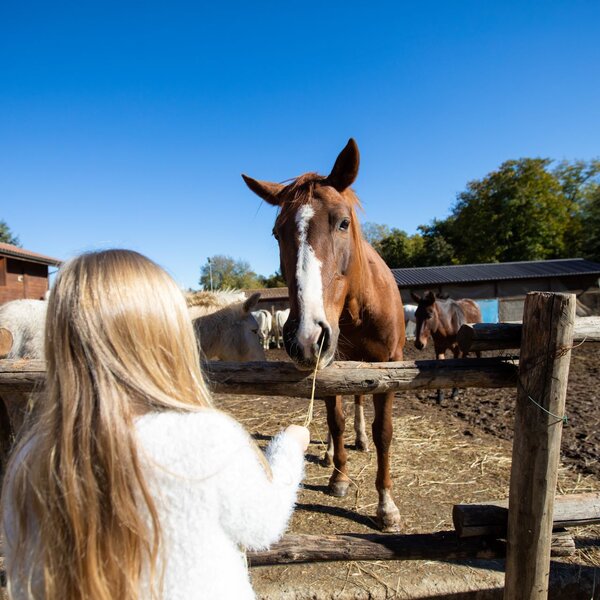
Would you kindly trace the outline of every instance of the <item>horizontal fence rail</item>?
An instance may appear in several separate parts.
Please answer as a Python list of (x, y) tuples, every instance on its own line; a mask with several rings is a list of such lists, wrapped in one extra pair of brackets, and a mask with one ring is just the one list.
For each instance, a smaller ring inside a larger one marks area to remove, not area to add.
[[(508, 388), (516, 386), (518, 367), (517, 361), (509, 358), (486, 358), (478, 359), (408, 361), (384, 363), (336, 362), (316, 374), (315, 397), (321, 398), (338, 394), (364, 394), (394, 391), (425, 389), (484, 387), (489, 388)], [(313, 372), (300, 371), (290, 362), (265, 362), (235, 363), (214, 361), (203, 364), (203, 370), (212, 390), (217, 393), (259, 395), (311, 397)], [(37, 386), (43, 385), (45, 373), (45, 362), (20, 360), (15, 361), (1, 360), (0, 365), (0, 394), (4, 391), (31, 392)]]
[[(523, 324), (519, 323), (477, 323), (475, 324), (466, 324), (461, 327), (457, 335), (457, 341), (462, 352), (468, 352), (502, 350), (520, 348)], [(600, 342), (600, 317), (577, 317), (574, 322), (574, 331), (573, 340), (575, 344), (586, 341), (595, 342)]]
[[(454, 505), (452, 515), (456, 532), (459, 537), (483, 536), (506, 537), (508, 522), (508, 500), (480, 502), (475, 504), (462, 504)], [(566, 528), (600, 523), (600, 492), (592, 492), (559, 496), (555, 496), (553, 516), (553, 528)]]

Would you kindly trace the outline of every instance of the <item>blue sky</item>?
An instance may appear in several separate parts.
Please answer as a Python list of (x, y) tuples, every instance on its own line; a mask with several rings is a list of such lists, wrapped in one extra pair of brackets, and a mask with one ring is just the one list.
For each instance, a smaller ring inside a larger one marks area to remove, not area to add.
[(84, 250), (116, 246), (134, 248), (159, 262), (185, 287), (197, 287), (200, 267), (211, 255), (224, 254), (248, 261), (255, 271), (268, 276), (278, 268), (277, 246), (270, 234), (276, 212), (246, 189), (239, 173), (278, 182), (314, 169), (326, 174), (349, 137), (357, 139), (363, 161), (355, 188), (364, 205), (363, 219), (415, 232), (418, 225), (447, 215), (458, 192), (508, 159), (534, 155), (559, 159), (588, 159), (600, 156), (600, 3), (594, 0), (407, 2), (125, 2), (36, 2), (7, 0), (0, 5), (0, 215), (28, 249), (64, 259)]

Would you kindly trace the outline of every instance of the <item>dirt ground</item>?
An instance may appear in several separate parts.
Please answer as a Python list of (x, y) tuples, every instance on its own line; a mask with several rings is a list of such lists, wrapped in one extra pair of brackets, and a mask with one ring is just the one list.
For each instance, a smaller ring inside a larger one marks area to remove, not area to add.
[[(515, 390), (462, 389), (458, 398), (437, 405), (435, 392), (399, 393), (394, 408), (394, 439), (391, 471), (396, 502), (403, 518), (403, 533), (429, 533), (453, 530), (451, 513), (453, 504), (502, 499), (508, 497)], [(453, 600), (501, 599), (503, 595), (504, 560), (451, 562), (431, 561), (359, 561), (250, 568), (257, 597), (263, 600), (447, 598)], [(324, 405), (317, 400), (306, 464), (306, 475), (289, 530), (296, 533), (377, 533), (374, 517), (377, 499), (374, 483), (376, 466), (375, 452), (355, 452), (353, 422), (349, 417), (346, 429), (351, 487), (346, 498), (334, 498), (325, 493), (331, 469), (319, 465), (327, 435)], [(567, 399), (568, 424), (564, 427), (558, 493), (600, 491), (600, 467), (598, 460), (600, 433), (598, 409), (600, 344), (587, 343), (573, 349)], [(600, 600), (600, 526), (573, 529), (577, 549), (574, 556), (551, 561), (551, 600)], [(216, 397), (218, 406), (236, 416), (263, 446), (285, 425), (304, 422), (308, 401), (304, 398), (261, 397), (222, 395)], [(409, 344), (406, 359), (433, 358), (429, 351), (419, 353)], [(269, 350), (268, 360), (288, 360), (283, 350)], [(367, 401), (365, 411), (369, 423), (372, 418), (372, 405)], [(346, 414), (353, 415), (351, 398), (346, 399)]]
[[(511, 457), (511, 443), (515, 390), (461, 390), (458, 398), (437, 405), (435, 392), (399, 393), (395, 404), (392, 473), (395, 497), (404, 521), (403, 533), (428, 533), (453, 529), (451, 511), (454, 504), (507, 498)], [(501, 598), (504, 574), (504, 561), (471, 561), (447, 563), (433, 561), (355, 562), (252, 568), (251, 574), (258, 597), (266, 599), (351, 598), (412, 598), (445, 597), (457, 600), (464, 598)], [(327, 435), (324, 404), (317, 402), (307, 457), (306, 477), (290, 527), (294, 533), (364, 533), (377, 531), (374, 519), (377, 497), (374, 485), (376, 459), (374, 451), (364, 453), (354, 451), (352, 418), (348, 419), (346, 430), (351, 486), (348, 496), (340, 499), (325, 494), (330, 470), (319, 465)], [(564, 427), (559, 493), (600, 491), (600, 470), (597, 459), (600, 445), (597, 404), (600, 361), (600, 344), (585, 344), (573, 350), (567, 404), (568, 424)], [(600, 599), (600, 526), (574, 529), (578, 549), (574, 557), (553, 561), (551, 598)], [(217, 396), (218, 405), (239, 419), (263, 446), (286, 424), (303, 422), (307, 407), (307, 399), (272, 397)], [(428, 352), (419, 353), (411, 346), (407, 346), (406, 359), (431, 358)], [(286, 360), (284, 351), (270, 350), (268, 360)], [(346, 415), (353, 415), (352, 401), (346, 400)], [(371, 421), (372, 409), (369, 401), (366, 406), (367, 419)]]

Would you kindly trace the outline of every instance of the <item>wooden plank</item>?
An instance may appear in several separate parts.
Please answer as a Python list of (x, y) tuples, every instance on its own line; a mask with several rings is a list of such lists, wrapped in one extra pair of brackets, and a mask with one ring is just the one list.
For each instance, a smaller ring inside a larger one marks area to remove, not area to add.
[[(457, 341), (462, 352), (468, 352), (513, 349), (520, 349), (522, 327), (522, 323), (476, 323), (474, 324), (466, 324), (461, 327), (457, 335)], [(593, 342), (600, 342), (600, 316), (575, 318), (573, 339), (576, 344), (584, 341)]]
[[(456, 560), (505, 558), (506, 546), (504, 542), (488, 536), (481, 536), (464, 539), (459, 539), (454, 532), (447, 531), (425, 534), (348, 534), (328, 535), (286, 534), (279, 542), (272, 545), (268, 550), (248, 552), (248, 559), (250, 567), (299, 563), (339, 561), (374, 560)], [(573, 553), (575, 548), (573, 538), (565, 531), (558, 531), (553, 534), (552, 543), (552, 556), (565, 556)]]
[(527, 294), (525, 301), (517, 394), (509, 501), (506, 571), (504, 600), (541, 600), (547, 598), (550, 564), (550, 554), (554, 500), (556, 488), (561, 438), (576, 305), (575, 295), (537, 292)]
[(279, 542), (274, 544), (267, 551), (254, 551), (247, 554), (250, 566), (258, 566), (327, 561), (372, 560), (452, 560), (501, 558), (505, 556), (505, 544), (501, 541), (483, 537), (464, 539), (459, 539), (453, 531), (424, 534), (399, 535), (395, 534), (353, 534), (331, 535), (287, 534)]
[[(452, 514), (454, 524), (458, 537), (466, 537), (485, 535), (490, 535), (496, 537), (505, 537), (508, 523), (508, 500), (501, 500), (471, 504), (464, 504), (454, 505)], [(554, 501), (553, 524), (553, 529), (570, 527), (600, 523), (600, 492), (575, 494), (556, 496)]]
[[(510, 359), (488, 358), (438, 361), (434, 360), (381, 363), (337, 362), (318, 372), (316, 380), (316, 397), (321, 398), (338, 394), (362, 394), (421, 389), (458, 388), (477, 387), (498, 388), (515, 387), (517, 374), (517, 362)], [(213, 361), (202, 366), (212, 391), (219, 393), (310, 397), (312, 382), (312, 372), (300, 371), (290, 362), (269, 362), (235, 363)], [(0, 361), (0, 391), (31, 391), (35, 385), (43, 384), (45, 363), (41, 361), (5, 361)]]

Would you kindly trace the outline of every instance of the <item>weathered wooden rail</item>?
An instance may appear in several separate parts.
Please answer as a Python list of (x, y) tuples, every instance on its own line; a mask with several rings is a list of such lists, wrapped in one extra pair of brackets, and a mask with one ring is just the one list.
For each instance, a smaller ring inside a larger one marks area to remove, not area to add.
[[(463, 325), (456, 336), (460, 349), (464, 352), (487, 351), (498, 350), (517, 349), (521, 347), (521, 338), (523, 327), (522, 323), (477, 323)], [(591, 342), (600, 342), (600, 316), (575, 318), (572, 342), (577, 343), (586, 341)]]
[[(337, 362), (317, 373), (315, 395), (320, 398), (337, 394), (364, 394), (407, 390), (470, 387), (506, 388), (516, 386), (518, 366), (516, 361), (509, 358), (486, 358), (439, 361), (433, 360), (381, 363)], [(310, 397), (312, 385), (313, 372), (297, 370), (291, 362), (268, 362), (232, 363), (215, 361), (203, 364), (203, 370), (212, 390), (217, 393), (258, 395)], [(0, 362), (0, 390), (30, 392), (37, 386), (43, 385), (46, 364), (42, 361), (4, 360)]]
[[(536, 292), (528, 295), (525, 304), (523, 325), (496, 326), (486, 329), (476, 326), (462, 336), (469, 339), (469, 350), (520, 348), (520, 362), (507, 358), (389, 363), (337, 363), (319, 372), (316, 381), (316, 396), (459, 387), (516, 387), (517, 393), (510, 495), (505, 521), (507, 526), (505, 600), (529, 600), (547, 598), (550, 553), (552, 544), (554, 502), (570, 354), (574, 339), (600, 340), (600, 321), (587, 321), (584, 330), (582, 320), (575, 321), (575, 295)], [(288, 535), (268, 553), (251, 553), (251, 564), (267, 564), (311, 560), (354, 560), (361, 557), (398, 559), (405, 558), (460, 558), (462, 552), (471, 553), (471, 557), (484, 556), (486, 552), (504, 553), (504, 546), (491, 540), (447, 538), (444, 533), (425, 536), (314, 536)], [(205, 372), (214, 392), (261, 395), (309, 396), (312, 382), (311, 373), (301, 372), (289, 363), (254, 363), (248, 364), (206, 363)], [(0, 361), (0, 394), (10, 405), (10, 393), (25, 394), (44, 384), (44, 366), (42, 362)], [(435, 541), (434, 548), (422, 550), (423, 540)], [(14, 413), (16, 407), (7, 406), (9, 413)]]

